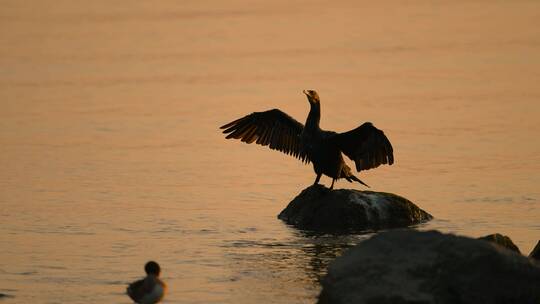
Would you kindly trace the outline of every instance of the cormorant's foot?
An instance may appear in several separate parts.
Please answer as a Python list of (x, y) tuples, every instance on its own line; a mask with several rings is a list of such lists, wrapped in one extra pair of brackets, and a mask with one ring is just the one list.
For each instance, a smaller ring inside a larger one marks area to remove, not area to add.
[(324, 195), (328, 193), (332, 192), (332, 189), (322, 184), (316, 183), (318, 184), (313, 184), (310, 188), (312, 187), (317, 189), (320, 193)]
[(324, 194), (328, 194), (332, 192), (333, 191), (332, 187), (330, 188), (326, 188), (328, 187), (323, 186), (322, 191)]

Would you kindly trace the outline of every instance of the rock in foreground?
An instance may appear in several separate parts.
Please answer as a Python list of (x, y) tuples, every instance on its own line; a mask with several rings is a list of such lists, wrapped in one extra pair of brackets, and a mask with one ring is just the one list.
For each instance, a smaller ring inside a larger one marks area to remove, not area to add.
[(314, 185), (305, 189), (295, 198), (289, 204), (278, 216), (278, 218), (300, 229), (324, 232), (355, 231), (370, 229), (375, 229), (403, 227), (424, 222), (429, 220), (433, 217), (405, 198), (389, 193), (345, 189), (331, 190), (321, 185)]
[(534, 248), (533, 249), (529, 256), (531, 258), (540, 261), (540, 241), (538, 241), (538, 242)]
[(498, 233), (494, 233), (496, 234), (492, 234), (482, 237), (481, 237), (477, 239), (488, 241), (496, 244), (512, 251), (514, 251), (518, 253), (521, 253), (519, 249), (508, 236), (503, 235)]
[(422, 232), (411, 230), (394, 230), (376, 235), (346, 252), (343, 256), (336, 259), (329, 267), (328, 275), (323, 279), (323, 289), (319, 297), (319, 304), (363, 303), (376, 304), (390, 303), (457, 304), (527, 303), (534, 304), (540, 303), (540, 267), (530, 259), (489, 242), (447, 234), (443, 234), (436, 231)]

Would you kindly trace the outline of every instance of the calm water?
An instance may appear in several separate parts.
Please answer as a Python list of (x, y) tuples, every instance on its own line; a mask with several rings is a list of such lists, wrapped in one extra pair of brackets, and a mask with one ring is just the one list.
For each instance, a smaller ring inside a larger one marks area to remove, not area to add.
[[(217, 127), (247, 113), (278, 107), (303, 122), (309, 108), (302, 89), (317, 89), (322, 99), (322, 127), (344, 132), (368, 120), (385, 131), (395, 147), (396, 165), (362, 173), (360, 177), (376, 190), (392, 192), (408, 197), (437, 218), (420, 229), (438, 229), (476, 237), (495, 232), (508, 234), (526, 254), (540, 237), (540, 1), (454, 1), (435, 6), (428, 1), (390, 1), (385, 4), (311, 1), (192, 1), (128, 4), (122, 1), (3, 1), (0, 13), (0, 223), (0, 292), (12, 295), (5, 303), (130, 303), (123, 294), (126, 283), (142, 275), (142, 265), (151, 258), (161, 262), (170, 289), (165, 303), (313, 303), (328, 261), (370, 234), (338, 237), (309, 235), (286, 226), (275, 218), (288, 202), (315, 179), (311, 167), (267, 148), (224, 140)], [(341, 180), (336, 186), (362, 188)]]

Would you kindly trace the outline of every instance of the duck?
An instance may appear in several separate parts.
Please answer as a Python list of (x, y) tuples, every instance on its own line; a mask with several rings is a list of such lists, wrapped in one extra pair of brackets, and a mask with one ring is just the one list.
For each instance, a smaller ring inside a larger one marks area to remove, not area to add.
[(127, 295), (136, 303), (141, 304), (152, 304), (159, 303), (163, 298), (165, 294), (167, 287), (165, 283), (159, 278), (160, 272), (161, 274), (161, 269), (158, 263), (154, 261), (150, 261), (146, 263), (144, 268), (146, 273), (146, 277), (142, 279), (129, 284), (126, 290)]

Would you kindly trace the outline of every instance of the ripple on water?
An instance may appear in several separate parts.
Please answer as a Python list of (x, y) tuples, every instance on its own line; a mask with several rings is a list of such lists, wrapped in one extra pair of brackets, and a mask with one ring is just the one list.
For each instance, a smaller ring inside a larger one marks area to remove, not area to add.
[(10, 290), (6, 290), (5, 294), (4, 292), (0, 292), (0, 300), (3, 299), (13, 298), (16, 297), (12, 294), (16, 291), (12, 289)]
[(530, 196), (518, 196), (514, 197), (508, 196), (499, 197), (485, 196), (486, 197), (482, 197), (468, 198), (463, 200), (464, 202), (471, 203), (475, 203), (479, 202), (484, 203), (511, 203), (515, 202), (526, 203), (532, 203), (537, 202), (537, 198)]

